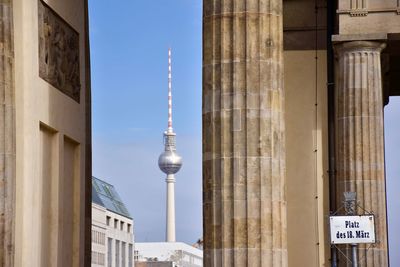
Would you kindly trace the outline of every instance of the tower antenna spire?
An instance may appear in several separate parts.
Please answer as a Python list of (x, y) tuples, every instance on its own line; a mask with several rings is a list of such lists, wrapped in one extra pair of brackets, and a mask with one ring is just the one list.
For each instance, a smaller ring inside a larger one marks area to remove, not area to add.
[(169, 48), (168, 51), (168, 127), (167, 131), (168, 133), (172, 133), (173, 132), (172, 123), (172, 73), (171, 54), (171, 48)]

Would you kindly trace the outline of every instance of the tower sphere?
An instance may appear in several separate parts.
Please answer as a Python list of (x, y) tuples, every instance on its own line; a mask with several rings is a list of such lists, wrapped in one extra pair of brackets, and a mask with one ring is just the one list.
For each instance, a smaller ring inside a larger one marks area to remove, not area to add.
[(177, 173), (180, 169), (182, 165), (182, 157), (177, 154), (176, 151), (170, 150), (166, 150), (159, 156), (158, 163), (159, 167), (162, 171), (168, 175), (169, 174), (173, 174)]

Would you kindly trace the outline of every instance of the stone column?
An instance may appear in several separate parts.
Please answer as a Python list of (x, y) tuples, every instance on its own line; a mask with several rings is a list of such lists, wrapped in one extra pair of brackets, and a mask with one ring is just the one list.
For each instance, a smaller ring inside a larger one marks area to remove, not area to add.
[[(381, 70), (381, 51), (386, 46), (382, 42), (354, 41), (335, 45), (338, 58), (338, 80), (336, 96), (336, 130), (337, 176), (337, 207), (343, 206), (343, 191), (357, 191), (357, 199), (361, 207), (375, 214), (376, 228), (376, 238), (378, 243), (367, 251), (365, 246), (359, 246), (359, 254), (360, 266), (372, 266), (379, 267), (388, 265), (386, 207), (384, 151), (383, 104)], [(341, 266), (346, 266), (344, 257), (341, 257)], [(364, 212), (360, 208), (358, 212)]]
[(15, 145), (15, 128), (14, 71), (13, 8), (11, 0), (0, 0), (0, 266), (14, 266), (14, 218), (15, 196), (15, 160), (16, 156)]
[(287, 257), (285, 175), (284, 95), (283, 86), (282, 0), (208, 0), (204, 2), (203, 15), (203, 203), (204, 225), (204, 266), (255, 266), (287, 266)]

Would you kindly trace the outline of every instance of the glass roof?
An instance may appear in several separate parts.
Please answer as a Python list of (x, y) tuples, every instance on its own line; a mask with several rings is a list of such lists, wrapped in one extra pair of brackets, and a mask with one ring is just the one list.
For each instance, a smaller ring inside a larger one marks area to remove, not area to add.
[(108, 210), (129, 218), (132, 218), (124, 204), (118, 194), (113, 185), (112, 185), (93, 176), (92, 179), (92, 202), (93, 202), (104, 207)]

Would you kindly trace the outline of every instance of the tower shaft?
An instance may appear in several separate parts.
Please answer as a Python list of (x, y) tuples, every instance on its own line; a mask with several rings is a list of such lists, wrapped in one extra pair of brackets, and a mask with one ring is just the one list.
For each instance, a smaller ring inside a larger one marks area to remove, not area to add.
[(174, 242), (176, 241), (175, 232), (175, 196), (174, 192), (175, 182), (175, 178), (173, 174), (168, 174), (167, 177), (166, 181), (167, 185), (167, 204), (166, 225), (166, 242)]

